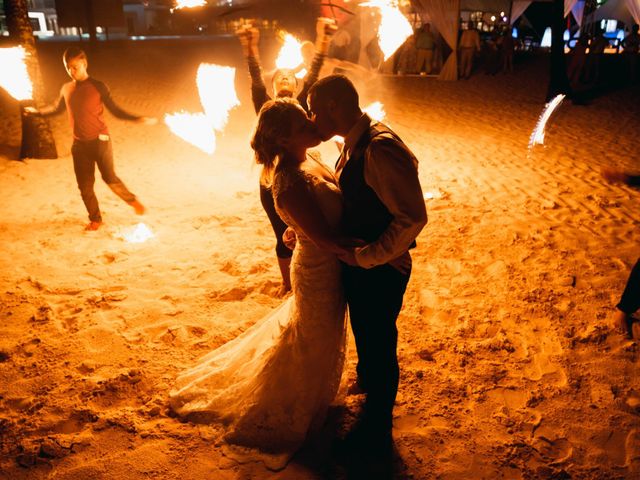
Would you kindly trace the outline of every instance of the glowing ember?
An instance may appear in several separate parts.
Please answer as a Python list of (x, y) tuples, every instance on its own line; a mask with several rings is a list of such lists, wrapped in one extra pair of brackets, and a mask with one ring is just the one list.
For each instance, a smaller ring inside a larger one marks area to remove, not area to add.
[(185, 112), (166, 114), (164, 119), (171, 132), (200, 149), (206, 153), (211, 154), (215, 153), (216, 143), (215, 133), (210, 122), (206, 116), (201, 113), (193, 114)]
[(383, 52), (385, 61), (398, 49), (413, 32), (411, 25), (405, 16), (399, 11), (396, 0), (370, 0), (359, 5), (378, 8), (381, 16), (381, 21), (378, 30), (378, 39), (380, 48)]
[(175, 3), (175, 9), (189, 8), (194, 8), (204, 6), (208, 5), (207, 4), (206, 0), (176, 0)]
[(301, 51), (301, 43), (293, 36), (289, 34), (284, 34), (284, 43), (280, 51), (276, 60), (276, 67), (278, 68), (295, 69), (303, 63), (303, 59)]
[(135, 226), (122, 233), (122, 238), (131, 243), (142, 243), (152, 238), (155, 236), (146, 224), (140, 223)]
[(32, 99), (33, 92), (25, 61), (26, 53), (23, 47), (15, 47), (11, 48), (0, 48), (0, 63), (3, 67), (0, 77), (0, 86), (8, 92), (11, 96), (20, 101)]
[(423, 192), (423, 197), (425, 201), (428, 200), (444, 199), (448, 198), (448, 194), (438, 189), (437, 189), (433, 191), (427, 191)]
[(552, 114), (561, 103), (566, 96), (563, 94), (559, 94), (549, 102), (545, 106), (531, 135), (529, 143), (529, 150), (536, 144), (544, 144), (545, 127)]
[[(380, 122), (384, 120), (386, 115), (383, 104), (378, 101), (376, 101), (363, 108), (363, 112), (367, 114), (374, 120)], [(341, 149), (344, 144), (344, 137), (339, 135), (335, 135), (328, 141), (333, 141)]]
[(165, 122), (172, 132), (181, 138), (207, 153), (212, 155), (215, 151), (216, 145), (215, 130), (221, 131), (225, 128), (230, 110), (239, 104), (234, 85), (235, 69), (231, 67), (227, 67), (209, 64), (201, 64), (198, 69), (196, 81), (204, 113), (194, 113), (182, 112), (165, 115)]
[(377, 101), (372, 103), (362, 110), (370, 116), (373, 119), (379, 122), (384, 121), (386, 114), (384, 109), (384, 105), (381, 102)]

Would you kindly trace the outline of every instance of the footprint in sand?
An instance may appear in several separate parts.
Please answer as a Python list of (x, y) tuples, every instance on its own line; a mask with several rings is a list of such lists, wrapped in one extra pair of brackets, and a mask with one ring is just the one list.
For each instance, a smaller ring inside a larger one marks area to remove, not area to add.
[(538, 436), (534, 442), (534, 446), (544, 460), (548, 462), (551, 465), (557, 465), (566, 462), (572, 457), (573, 451), (573, 447), (569, 441), (564, 437), (551, 440), (543, 436)]
[[(519, 335), (520, 346), (530, 359), (529, 365), (525, 364), (523, 369), (524, 377), (530, 380), (537, 381), (544, 380), (545, 384), (560, 387), (566, 386), (568, 382), (566, 374), (563, 368), (553, 361), (553, 357), (562, 354), (563, 349), (554, 334), (546, 337), (539, 334), (539, 332), (546, 332), (550, 333), (552, 329), (546, 319), (531, 319), (529, 324), (533, 331), (526, 335)], [(528, 340), (532, 338), (539, 340), (532, 344)]]
[(628, 433), (625, 443), (625, 465), (631, 472), (640, 473), (640, 430), (634, 429)]
[(209, 294), (209, 297), (218, 301), (228, 302), (235, 301), (240, 301), (244, 299), (251, 291), (250, 289), (241, 287), (235, 287), (220, 291), (214, 291)]

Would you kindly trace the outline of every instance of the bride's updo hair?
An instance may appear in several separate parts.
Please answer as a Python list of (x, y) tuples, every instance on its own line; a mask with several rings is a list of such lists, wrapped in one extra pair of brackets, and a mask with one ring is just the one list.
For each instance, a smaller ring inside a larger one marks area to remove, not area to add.
[(251, 146), (255, 153), (256, 162), (263, 166), (261, 180), (267, 185), (271, 183), (272, 174), (279, 158), (283, 155), (287, 141), (291, 133), (294, 118), (302, 113), (304, 116), (304, 111), (297, 101), (289, 98), (279, 98), (265, 103), (259, 112), (258, 123), (251, 142)]

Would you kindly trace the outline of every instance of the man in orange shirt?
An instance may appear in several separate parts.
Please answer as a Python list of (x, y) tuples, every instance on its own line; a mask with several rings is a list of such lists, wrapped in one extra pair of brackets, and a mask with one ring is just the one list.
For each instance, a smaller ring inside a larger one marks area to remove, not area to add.
[(146, 209), (117, 176), (114, 169), (111, 138), (103, 116), (105, 106), (115, 117), (147, 124), (157, 124), (157, 119), (130, 114), (115, 104), (107, 87), (104, 83), (93, 78), (87, 73), (88, 61), (84, 51), (73, 46), (64, 52), (63, 61), (68, 74), (72, 80), (62, 86), (57, 102), (53, 105), (37, 111), (33, 106), (26, 109), (26, 114), (53, 115), (62, 112), (66, 107), (73, 133), (72, 155), (77, 183), (90, 220), (85, 229), (90, 231), (97, 230), (102, 224), (102, 218), (97, 198), (94, 189), (96, 163), (104, 180), (113, 192), (134, 208), (135, 212), (141, 216)]

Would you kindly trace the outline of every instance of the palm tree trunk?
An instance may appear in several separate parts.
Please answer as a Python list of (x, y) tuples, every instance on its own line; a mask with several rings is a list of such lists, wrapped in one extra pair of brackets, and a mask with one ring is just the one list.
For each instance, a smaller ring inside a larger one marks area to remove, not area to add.
[(57, 150), (48, 119), (43, 117), (24, 114), (24, 106), (44, 103), (44, 89), (32, 27), (28, 17), (28, 8), (26, 0), (5, 0), (4, 7), (10, 37), (18, 43), (25, 49), (27, 69), (33, 85), (33, 100), (21, 102), (22, 129), (23, 133), (20, 158), (58, 158)]
[(547, 102), (559, 94), (564, 94), (571, 98), (572, 93), (567, 75), (566, 66), (563, 35), (564, 31), (564, 0), (552, 0), (552, 21), (551, 25), (552, 35), (552, 39), (550, 55), (550, 79), (547, 94)]

